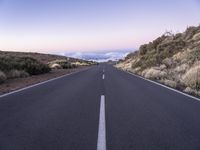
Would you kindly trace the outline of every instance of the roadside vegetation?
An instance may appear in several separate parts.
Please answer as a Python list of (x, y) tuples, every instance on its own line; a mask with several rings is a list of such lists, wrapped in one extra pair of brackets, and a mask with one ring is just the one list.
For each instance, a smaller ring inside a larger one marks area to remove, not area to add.
[(0, 57), (0, 83), (2, 83), (7, 79), (22, 78), (27, 77), (33, 75), (37, 75), (50, 72), (51, 70), (51, 69), (48, 65), (41, 63), (35, 59), (34, 59), (30, 57), (11, 57), (7, 56), (9, 57)]
[(97, 64), (95, 62), (82, 60), (63, 56), (51, 55), (47, 54), (33, 53), (12, 52), (8, 52), (0, 51), (0, 84), (3, 83), (8, 80), (13, 79), (20, 78), (24, 78), (35, 75), (46, 74), (44, 73), (49, 73), (53, 70), (55, 71), (54, 72), (59, 69), (72, 69), (77, 68), (81, 66), (86, 66), (93, 65)]
[(55, 60), (48, 63), (49, 67), (53, 69), (71, 69), (76, 68), (81, 66), (85, 66), (96, 65), (96, 63), (91, 61), (86, 61), (78, 60), (70, 62), (68, 59), (58, 59), (60, 60)]
[(130, 54), (123, 60), (119, 61), (116, 67), (120, 68), (127, 71), (137, 74), (146, 78), (154, 80), (162, 83), (169, 86), (200, 97), (200, 26), (196, 27), (188, 27), (185, 32), (181, 33), (174, 34), (170, 32), (163, 34), (162, 36), (147, 44), (142, 45), (139, 50), (134, 52)]

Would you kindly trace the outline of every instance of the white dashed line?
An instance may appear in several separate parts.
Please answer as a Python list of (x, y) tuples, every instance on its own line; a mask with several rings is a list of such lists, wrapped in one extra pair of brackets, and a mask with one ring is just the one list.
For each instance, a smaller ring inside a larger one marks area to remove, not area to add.
[(105, 112), (105, 97), (103, 94), (101, 97), (100, 108), (99, 123), (98, 135), (97, 146), (97, 150), (106, 150), (106, 127)]
[(102, 79), (105, 79), (105, 75), (103, 73)]

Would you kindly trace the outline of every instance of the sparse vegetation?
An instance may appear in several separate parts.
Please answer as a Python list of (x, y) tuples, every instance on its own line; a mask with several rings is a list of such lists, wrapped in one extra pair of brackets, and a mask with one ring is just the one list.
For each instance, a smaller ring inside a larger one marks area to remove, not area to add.
[(128, 71), (132, 72), (150, 79), (158, 81), (162, 83), (171, 87), (183, 90), (188, 93), (200, 96), (200, 36), (200, 26), (196, 27), (188, 27), (184, 33), (171, 34), (173, 33), (169, 32), (166, 33), (152, 42), (140, 46), (139, 50), (128, 55), (125, 59), (121, 61), (115, 66), (122, 69)]
[(0, 71), (0, 83), (6, 82), (5, 81), (7, 78), (4, 72)]
[(41, 63), (38, 61), (32, 58), (28, 57), (18, 57), (9, 56), (5, 57), (0, 57), (0, 83), (3, 83), (7, 79), (22, 78), (27, 77), (31, 75), (36, 75), (50, 72), (51, 69), (48, 66), (48, 65)]
[(69, 60), (65, 59), (61, 59), (59, 60), (55, 60), (48, 63), (50, 68), (55, 69), (71, 69), (76, 68), (80, 66), (83, 66), (96, 65), (97, 63), (90, 61), (83, 61), (79, 60), (78, 62), (78, 60), (74, 62), (70, 62)]
[[(4, 81), (10, 80), (8, 81), (9, 83), (12, 79), (29, 77), (29, 76), (42, 74), (49, 73), (50, 71), (56, 74), (55, 72), (59, 72), (57, 73), (59, 74), (65, 70), (61, 69), (72, 69), (84, 66), (95, 65), (96, 65), (96, 63), (92, 61), (88, 61), (67, 57), (47, 54), (33, 53), (13, 52), (0, 51), (0, 84), (6, 82)], [(69, 71), (66, 72), (70, 72), (70, 70)]]
[(49, 63), (49, 66), (52, 68), (60, 69), (58, 68), (66, 69), (70, 69), (75, 68), (78, 66), (74, 64), (65, 59), (61, 59), (63, 60), (56, 60)]
[(20, 78), (24, 78), (29, 76), (29, 72), (28, 74), (27, 72), (23, 70), (18, 70), (14, 69), (9, 71), (8, 70), (7, 74), (6, 74), (8, 79)]
[(168, 86), (173, 87), (171, 88), (176, 88), (177, 87), (177, 83), (175, 81), (169, 80), (165, 79), (167, 80), (162, 81), (164, 82), (160, 81), (163, 83)]
[(197, 66), (193, 67), (186, 72), (186, 74), (184, 74), (182, 79), (185, 85), (193, 89), (195, 89), (199, 90), (200, 88), (200, 66)]
[(5, 71), (3, 72), (8, 72), (12, 71), (16, 76), (20, 76), (20, 72), (15, 70), (22, 70), (30, 74), (31, 75), (36, 75), (44, 73), (46, 73), (50, 72), (51, 69), (48, 66), (48, 65), (41, 63), (34, 59), (29, 57), (19, 57), (21, 58), (15, 57), (2, 57), (4, 58), (0, 58), (0, 70)]
[(160, 80), (161, 79), (165, 79), (167, 77), (167, 73), (164, 71), (159, 70), (152, 68), (146, 70), (144, 70), (143, 73), (145, 77), (145, 78), (152, 79)]
[(57, 63), (52, 63), (54, 64), (49, 64), (49, 67), (52, 69), (62, 69), (62, 66), (61, 65)]

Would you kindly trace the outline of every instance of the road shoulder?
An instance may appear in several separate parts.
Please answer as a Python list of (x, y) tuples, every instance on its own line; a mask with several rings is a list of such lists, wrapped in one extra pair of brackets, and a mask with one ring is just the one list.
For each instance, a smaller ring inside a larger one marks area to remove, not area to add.
[(70, 69), (64, 69), (54, 70), (49, 73), (38, 75), (27, 77), (28, 78), (23, 78), (11, 79), (2, 84), (0, 84), (0, 96), (5, 95), (3, 94), (7, 94), (11, 92), (12, 92), (37, 84), (44, 82), (47, 82), (48, 80), (52, 80), (52, 79), (61, 77), (72, 73), (81, 71), (91, 67), (78, 67), (80, 68)]

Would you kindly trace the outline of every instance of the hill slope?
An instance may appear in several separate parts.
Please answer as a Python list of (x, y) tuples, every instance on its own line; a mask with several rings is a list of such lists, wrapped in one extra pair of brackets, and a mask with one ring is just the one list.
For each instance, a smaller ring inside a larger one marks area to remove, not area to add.
[(96, 63), (94, 62), (88, 61), (62, 56), (46, 54), (36, 53), (13, 52), (0, 51), (0, 94), (6, 93), (15, 90), (40, 82), (60, 76), (82, 69), (90, 65), (94, 65)]
[(179, 89), (188, 93), (196, 95), (200, 95), (200, 26), (196, 27), (188, 27), (184, 33), (180, 33), (176, 34), (168, 33), (165, 34), (153, 41), (147, 44), (142, 45), (139, 50), (134, 52), (130, 54), (123, 60), (119, 61), (116, 67), (120, 68), (127, 71), (143, 76), (143, 77), (158, 81), (171, 87)]
[(88, 62), (80, 59), (78, 59), (64, 56), (49, 54), (36, 53), (26, 52), (16, 52), (4, 51), (0, 51), (0, 57), (30, 57), (35, 59), (38, 60), (38, 61), (46, 64), (52, 61), (66, 59), (71, 62), (78, 62), (76, 61), (84, 62)]

